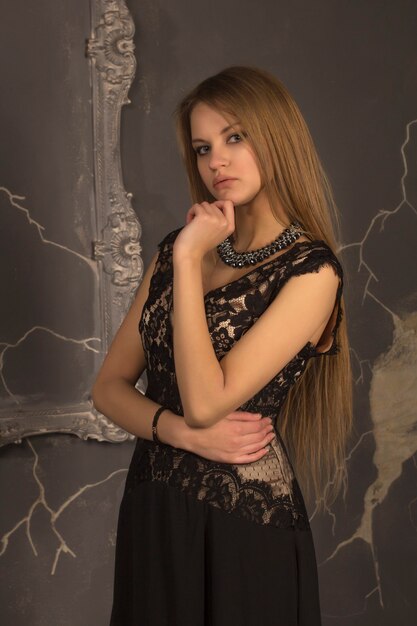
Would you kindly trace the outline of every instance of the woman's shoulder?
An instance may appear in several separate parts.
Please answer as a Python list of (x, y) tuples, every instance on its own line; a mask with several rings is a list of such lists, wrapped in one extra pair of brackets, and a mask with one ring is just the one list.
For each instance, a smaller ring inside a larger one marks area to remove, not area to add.
[(317, 272), (325, 265), (330, 265), (343, 282), (343, 268), (336, 254), (328, 244), (323, 240), (308, 240), (300, 242), (292, 248), (292, 253), (287, 260), (287, 273), (294, 275), (298, 275), (310, 272)]

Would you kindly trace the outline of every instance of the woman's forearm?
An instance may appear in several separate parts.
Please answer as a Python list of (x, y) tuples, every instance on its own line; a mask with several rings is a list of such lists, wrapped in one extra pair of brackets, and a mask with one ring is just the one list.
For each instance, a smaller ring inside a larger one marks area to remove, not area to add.
[(209, 426), (225, 416), (216, 414), (213, 420), (213, 407), (224, 388), (224, 376), (212, 343), (207, 325), (202, 281), (201, 262), (198, 258), (179, 256), (174, 255), (174, 276), (173, 299), (174, 320), (173, 339), (176, 376), (184, 410), (185, 422), (191, 426)]
[[(266, 444), (270, 443), (272, 426), (270, 420), (256, 418), (248, 420), (243, 411), (242, 422), (236, 431), (236, 421), (229, 419), (222, 420), (212, 427), (189, 427), (183, 417), (169, 410), (161, 412), (157, 427), (158, 437), (162, 443), (193, 453), (212, 461), (224, 463), (250, 463), (259, 459), (267, 452)], [(160, 405), (142, 394), (130, 383), (122, 378), (111, 381), (96, 383), (93, 389), (93, 401), (95, 408), (120, 427), (140, 438), (152, 440), (152, 425), (153, 417)], [(250, 451), (247, 446), (253, 446)]]
[[(92, 395), (94, 407), (116, 424), (137, 437), (152, 440), (152, 423), (155, 412), (161, 405), (145, 396), (127, 381), (122, 378), (95, 384)], [(162, 412), (159, 418), (157, 427), (158, 437), (163, 443), (189, 451), (193, 451), (193, 443), (196, 433), (185, 423), (184, 418), (169, 410)]]

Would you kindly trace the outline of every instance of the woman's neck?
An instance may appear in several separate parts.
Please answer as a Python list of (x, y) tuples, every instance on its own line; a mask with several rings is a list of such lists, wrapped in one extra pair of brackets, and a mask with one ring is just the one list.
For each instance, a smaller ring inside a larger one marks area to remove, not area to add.
[(289, 220), (282, 206), (277, 206), (274, 214), (268, 201), (264, 194), (259, 194), (250, 204), (235, 206), (235, 230), (233, 234), (235, 250), (239, 252), (256, 249), (264, 246), (273, 241), (289, 224)]

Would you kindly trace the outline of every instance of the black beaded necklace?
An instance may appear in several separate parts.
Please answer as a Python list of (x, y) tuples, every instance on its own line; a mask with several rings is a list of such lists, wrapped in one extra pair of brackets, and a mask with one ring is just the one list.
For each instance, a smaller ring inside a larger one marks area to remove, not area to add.
[(297, 240), (302, 234), (302, 227), (297, 221), (293, 221), (273, 242), (263, 247), (255, 250), (238, 253), (233, 247), (234, 239), (232, 234), (217, 246), (218, 255), (224, 263), (235, 268), (239, 268), (247, 266), (254, 265), (267, 258), (276, 252), (286, 247)]

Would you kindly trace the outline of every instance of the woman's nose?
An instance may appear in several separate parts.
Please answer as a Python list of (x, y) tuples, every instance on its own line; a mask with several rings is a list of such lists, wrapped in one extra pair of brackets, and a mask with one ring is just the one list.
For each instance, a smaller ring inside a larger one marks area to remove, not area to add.
[(212, 147), (210, 153), (209, 162), (209, 166), (212, 170), (216, 170), (223, 166), (227, 165), (229, 161), (229, 158), (227, 154), (227, 151), (224, 146), (222, 147)]

